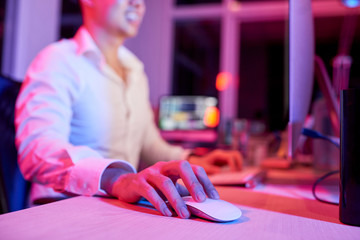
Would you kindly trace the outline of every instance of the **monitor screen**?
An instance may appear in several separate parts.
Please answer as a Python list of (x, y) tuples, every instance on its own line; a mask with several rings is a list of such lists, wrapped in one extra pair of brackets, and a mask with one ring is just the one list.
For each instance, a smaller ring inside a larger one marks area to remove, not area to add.
[(159, 125), (160, 129), (165, 130), (200, 130), (213, 128), (217, 127), (219, 120), (219, 112), (217, 108), (218, 101), (215, 97), (201, 96), (165, 96), (160, 99), (159, 120)]

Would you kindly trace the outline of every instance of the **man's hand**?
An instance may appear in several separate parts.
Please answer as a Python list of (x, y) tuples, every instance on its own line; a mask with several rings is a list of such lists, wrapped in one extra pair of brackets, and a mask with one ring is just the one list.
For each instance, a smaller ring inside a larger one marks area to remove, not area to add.
[(240, 171), (242, 168), (243, 158), (240, 152), (236, 151), (215, 150), (205, 155), (200, 157), (198, 156), (190, 156), (188, 160), (191, 164), (197, 165), (203, 167), (205, 170), (207, 174), (212, 174), (220, 172), (226, 166), (228, 166), (230, 171)]
[[(189, 218), (190, 214), (184, 202), (181, 197), (184, 193), (190, 193), (195, 201), (202, 202), (206, 200), (206, 195), (211, 198), (215, 199), (219, 199), (219, 195), (206, 174), (203, 168), (198, 166), (192, 165), (186, 161), (173, 161), (169, 162), (159, 162), (152, 166), (136, 174), (132, 173), (122, 174), (120, 177), (110, 173), (116, 169), (109, 169), (108, 173), (102, 181), (102, 188), (112, 195), (123, 201), (133, 203), (137, 202), (143, 197), (147, 199), (159, 212), (166, 216), (173, 216), (165, 201), (168, 200), (172, 207), (181, 218)], [(180, 185), (175, 182), (181, 178), (188, 192)]]

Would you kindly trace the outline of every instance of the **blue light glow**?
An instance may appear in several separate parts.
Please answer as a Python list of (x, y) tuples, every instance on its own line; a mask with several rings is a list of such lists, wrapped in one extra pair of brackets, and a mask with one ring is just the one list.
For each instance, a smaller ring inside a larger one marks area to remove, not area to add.
[(352, 8), (357, 7), (360, 5), (360, 0), (342, 0), (343, 4), (347, 6), (348, 7)]

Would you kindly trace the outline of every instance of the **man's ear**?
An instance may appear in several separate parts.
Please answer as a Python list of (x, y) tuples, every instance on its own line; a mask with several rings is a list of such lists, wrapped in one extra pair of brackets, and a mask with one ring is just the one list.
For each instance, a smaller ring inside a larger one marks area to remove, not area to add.
[(94, 5), (93, 0), (80, 0), (81, 4), (88, 7), (92, 7)]

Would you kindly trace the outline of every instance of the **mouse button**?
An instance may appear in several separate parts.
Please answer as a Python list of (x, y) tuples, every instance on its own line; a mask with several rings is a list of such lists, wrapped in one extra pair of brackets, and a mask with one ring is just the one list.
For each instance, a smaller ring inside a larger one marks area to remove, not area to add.
[[(242, 213), (240, 209), (234, 205), (228, 202), (221, 200), (212, 200), (210, 204), (207, 207), (204, 212), (209, 215), (210, 215), (215, 218), (224, 221), (230, 221), (235, 220), (241, 217)], [(202, 210), (204, 209), (199, 209)]]
[[(232, 221), (237, 219), (241, 217), (242, 213), (240, 209), (232, 204), (228, 202), (221, 200), (207, 199), (203, 202), (197, 202), (192, 199), (188, 198), (188, 200), (184, 199), (185, 203), (188, 206), (189, 210), (191, 206), (193, 208), (205, 215), (200, 216), (201, 217), (212, 220), (220, 222)], [(199, 216), (198, 214), (197, 215), (194, 211), (194, 215)]]
[(195, 216), (210, 220), (215, 221), (219, 221), (219, 220), (212, 217), (199, 210), (198, 209), (193, 207), (189, 205), (188, 204), (188, 208), (192, 215), (196, 215)]
[[(225, 206), (221, 208), (221, 212), (218, 212), (219, 215), (217, 216), (221, 219), (228, 220), (235, 220), (240, 218), (242, 214), (241, 210), (237, 207), (233, 205), (230, 205), (226, 206), (225, 208)], [(215, 215), (214, 217), (216, 217)]]

